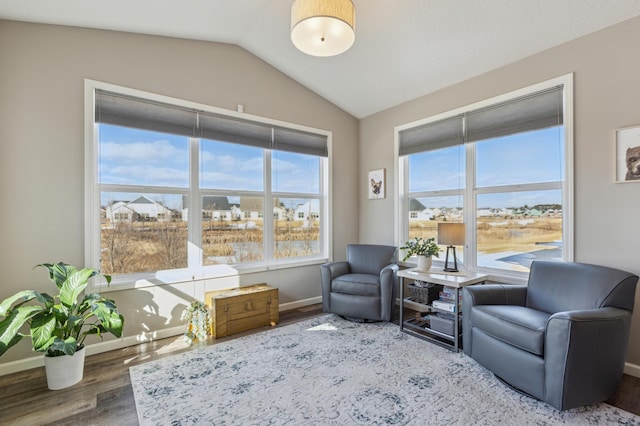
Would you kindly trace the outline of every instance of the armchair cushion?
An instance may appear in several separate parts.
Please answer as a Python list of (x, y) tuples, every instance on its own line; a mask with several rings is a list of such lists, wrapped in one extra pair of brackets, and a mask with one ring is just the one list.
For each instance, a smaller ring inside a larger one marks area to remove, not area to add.
[(472, 323), (487, 334), (506, 343), (537, 355), (543, 355), (544, 351), (545, 331), (546, 325), (551, 314), (516, 305), (479, 305), (472, 312)]
[(331, 292), (340, 293), (365, 296), (380, 296), (380, 291), (379, 278), (377, 275), (361, 274), (346, 274), (334, 279), (331, 283)]

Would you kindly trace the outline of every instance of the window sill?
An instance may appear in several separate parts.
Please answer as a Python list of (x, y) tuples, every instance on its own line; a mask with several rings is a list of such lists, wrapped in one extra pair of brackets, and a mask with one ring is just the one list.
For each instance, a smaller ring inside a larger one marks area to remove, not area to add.
[(124, 276), (114, 276), (109, 287), (105, 282), (93, 285), (93, 290), (104, 293), (108, 292), (142, 288), (154, 287), (187, 283), (199, 281), (212, 280), (236, 276), (243, 275), (319, 265), (328, 261), (328, 258), (323, 258), (314, 257), (280, 263), (268, 264), (257, 264), (237, 266), (225, 265), (214, 265), (205, 267), (198, 271), (183, 269), (164, 271), (159, 271), (155, 273), (149, 273), (131, 274)]

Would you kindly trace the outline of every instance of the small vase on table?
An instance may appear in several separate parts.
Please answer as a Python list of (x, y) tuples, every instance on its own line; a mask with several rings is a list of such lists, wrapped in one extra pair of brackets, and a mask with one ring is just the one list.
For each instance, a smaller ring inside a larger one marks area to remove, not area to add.
[(416, 270), (423, 272), (429, 271), (432, 265), (432, 256), (417, 255), (417, 265)]

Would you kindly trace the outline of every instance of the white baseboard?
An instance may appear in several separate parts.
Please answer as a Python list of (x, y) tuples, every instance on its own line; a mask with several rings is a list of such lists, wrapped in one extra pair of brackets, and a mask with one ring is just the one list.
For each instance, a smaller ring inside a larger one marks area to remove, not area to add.
[(634, 364), (627, 362), (626, 361), (624, 368), (624, 373), (628, 375), (640, 378), (640, 365)]
[(322, 296), (318, 296), (312, 298), (304, 299), (292, 302), (285, 303), (279, 305), (280, 312), (296, 309), (315, 304), (322, 303)]
[(0, 364), (0, 376), (1, 376), (21, 371), (44, 366), (44, 354), (33, 356), (25, 359), (8, 362)]
[[(185, 330), (185, 326), (179, 326), (134, 336), (129, 336), (124, 338), (105, 341), (86, 345), (86, 354), (87, 356), (127, 347), (150, 341), (157, 340), (182, 334)], [(30, 369), (44, 366), (44, 353), (27, 358), (0, 364), (0, 376)]]
[[(174, 327), (145, 333), (138, 335), (132, 336), (95, 343), (87, 345), (86, 356), (92, 355), (152, 341), (180, 335), (185, 332), (185, 326)], [(0, 363), (0, 376), (30, 369), (44, 366), (44, 354), (41, 354), (15, 361)], [(280, 304), (279, 308), (280, 312), (289, 310), (296, 309), (322, 302), (322, 296)]]
[(109, 351), (123, 348), (143, 343), (180, 335), (185, 332), (185, 326), (179, 326), (150, 332), (146, 332), (135, 336), (129, 336), (119, 339), (101, 342), (87, 346), (87, 355), (92, 355)]

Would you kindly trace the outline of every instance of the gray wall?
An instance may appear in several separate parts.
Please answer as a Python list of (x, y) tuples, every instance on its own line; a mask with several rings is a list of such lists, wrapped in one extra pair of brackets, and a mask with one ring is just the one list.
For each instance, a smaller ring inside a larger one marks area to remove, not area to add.
[[(360, 222), (360, 241), (394, 243), (393, 215), (394, 199), (394, 127), (569, 73), (574, 73), (575, 261), (611, 265), (640, 275), (640, 227), (638, 223), (640, 208), (640, 184), (614, 184), (614, 154), (613, 133), (615, 129), (640, 124), (640, 57), (637, 53), (640, 36), (640, 17), (581, 38), (427, 96), (422, 97), (360, 120), (360, 168), (359, 172)], [(388, 195), (385, 200), (368, 200), (365, 186), (367, 171), (383, 167), (387, 169)], [(627, 356), (627, 361), (640, 366), (640, 304), (636, 299), (636, 312), (633, 319), (630, 346)]]
[[(337, 259), (344, 259), (346, 243), (358, 241), (357, 182), (357, 155), (358, 123), (356, 119), (241, 48), (230, 45), (115, 32), (23, 23), (0, 20), (0, 203), (1, 269), (0, 300), (24, 288), (52, 292), (44, 270), (31, 271), (37, 263), (63, 261), (82, 266), (84, 259), (84, 78), (91, 79), (233, 110), (242, 103), (246, 113), (333, 131), (333, 203), (335, 212), (350, 212), (334, 216), (333, 250)], [(234, 279), (110, 292), (126, 319), (125, 335), (130, 336), (150, 335), (154, 331), (182, 325), (179, 319), (180, 311), (194, 296), (199, 297), (205, 289), (221, 286), (266, 282), (279, 288), (281, 303), (288, 303), (320, 296), (320, 275), (318, 265), (242, 276)], [(33, 356), (29, 345), (24, 342), (3, 356), (2, 363)]]

